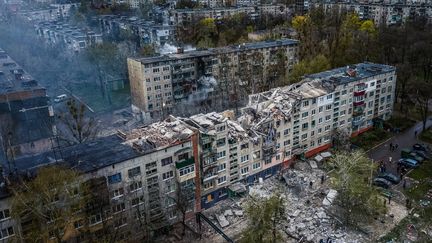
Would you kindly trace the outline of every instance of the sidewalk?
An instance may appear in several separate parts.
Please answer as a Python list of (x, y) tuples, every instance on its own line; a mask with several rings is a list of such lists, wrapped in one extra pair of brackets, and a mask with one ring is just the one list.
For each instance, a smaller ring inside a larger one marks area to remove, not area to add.
[[(414, 126), (408, 129), (402, 133), (396, 134), (391, 138), (379, 145), (373, 148), (367, 152), (368, 156), (375, 161), (383, 160), (385, 163), (388, 171), (397, 174), (397, 162), (400, 158), (400, 150), (404, 148), (412, 148), (412, 145), (416, 143), (422, 143), (415, 135), (415, 131), (418, 130), (418, 135), (421, 133), (423, 126), (422, 122), (417, 122)], [(390, 143), (397, 144), (399, 145), (398, 149), (392, 152), (390, 150)], [(425, 126), (428, 127), (432, 125), (431, 117), (429, 117)], [(391, 156), (391, 162), (389, 161)]]

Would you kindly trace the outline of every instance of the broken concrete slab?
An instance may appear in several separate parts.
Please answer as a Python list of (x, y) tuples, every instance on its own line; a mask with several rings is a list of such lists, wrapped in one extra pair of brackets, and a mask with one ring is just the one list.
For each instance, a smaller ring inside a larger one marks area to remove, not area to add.
[(310, 165), (312, 169), (317, 169), (318, 168), (317, 164), (314, 160), (310, 160), (309, 162), (309, 166)]
[(243, 215), (243, 211), (241, 210), (233, 210), (234, 215), (240, 217), (244, 216)]
[(226, 227), (230, 224), (229, 222), (223, 214), (219, 214), (221, 215), (217, 215), (217, 219), (219, 223), (222, 228)]
[(231, 209), (227, 209), (229, 210), (225, 210), (224, 215), (225, 216), (233, 216), (233, 213)]

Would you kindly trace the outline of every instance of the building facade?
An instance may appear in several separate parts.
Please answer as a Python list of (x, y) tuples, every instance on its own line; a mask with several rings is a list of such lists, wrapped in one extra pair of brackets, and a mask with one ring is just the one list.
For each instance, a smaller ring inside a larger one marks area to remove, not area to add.
[(57, 47), (62, 47), (71, 53), (78, 53), (93, 45), (102, 43), (102, 34), (95, 33), (94, 31), (82, 29), (60, 21), (54, 21), (52, 22), (41, 22), (35, 25), (35, 28), (38, 36), (48, 44)]
[(128, 58), (128, 68), (132, 97), (132, 108), (142, 119), (147, 120), (162, 115), (170, 110), (178, 103), (186, 101), (192, 102), (205, 100), (210, 95), (218, 95), (228, 102), (232, 102), (246, 98), (248, 94), (265, 90), (277, 86), (274, 75), (278, 74), (279, 76), (288, 75), (297, 61), (298, 41), (287, 39), (282, 40), (248, 43), (237, 46), (233, 46), (203, 50), (183, 52), (156, 57), (142, 58)]
[(280, 4), (260, 4), (262, 5), (250, 6), (243, 6), (220, 8), (211, 8), (189, 9), (174, 9), (170, 11), (171, 24), (176, 25), (180, 25), (188, 23), (192, 23), (201, 19), (204, 18), (222, 19), (228, 17), (239, 14), (245, 14), (249, 16), (253, 19), (256, 19), (264, 15), (282, 16), (286, 16), (291, 13), (288, 8), (284, 5)]

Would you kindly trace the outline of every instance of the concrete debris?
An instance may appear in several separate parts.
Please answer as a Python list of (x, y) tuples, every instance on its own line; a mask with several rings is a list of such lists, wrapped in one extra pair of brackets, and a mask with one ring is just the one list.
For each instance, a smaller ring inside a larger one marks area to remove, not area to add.
[(217, 219), (221, 227), (223, 228), (227, 227), (230, 223), (229, 222), (223, 214), (219, 215), (217, 215)]
[(240, 217), (244, 216), (243, 215), (243, 211), (241, 210), (233, 210), (234, 215)]
[(224, 212), (224, 216), (227, 216), (225, 217), (229, 216), (233, 216), (233, 211), (230, 209), (229, 209)]
[(309, 162), (309, 166), (310, 165), (312, 169), (317, 169), (318, 168), (317, 164), (314, 160), (310, 160)]
[(324, 206), (330, 206), (333, 202), (337, 195), (337, 191), (332, 189), (331, 188), (327, 195), (324, 199), (322, 203), (323, 203)]

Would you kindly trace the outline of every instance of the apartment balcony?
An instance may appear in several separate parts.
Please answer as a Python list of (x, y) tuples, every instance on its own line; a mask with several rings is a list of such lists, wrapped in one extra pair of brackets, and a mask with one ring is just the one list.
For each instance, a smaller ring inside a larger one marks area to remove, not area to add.
[(365, 90), (360, 90), (362, 91), (356, 91), (354, 92), (354, 96), (363, 96), (365, 94)]
[(363, 117), (356, 118), (352, 120), (352, 125), (354, 126), (358, 126), (362, 124), (365, 120), (365, 117), (361, 116)]
[(203, 180), (203, 182), (206, 182), (214, 179), (218, 177), (218, 175), (216, 172), (215, 174), (211, 173), (211, 174), (204, 175)]
[(178, 161), (176, 163), (176, 168), (178, 169), (191, 165), (195, 163), (194, 158), (193, 156), (189, 158), (184, 160)]
[(354, 107), (360, 106), (364, 106), (365, 104), (364, 100), (360, 100), (362, 101), (354, 101), (353, 103)]

